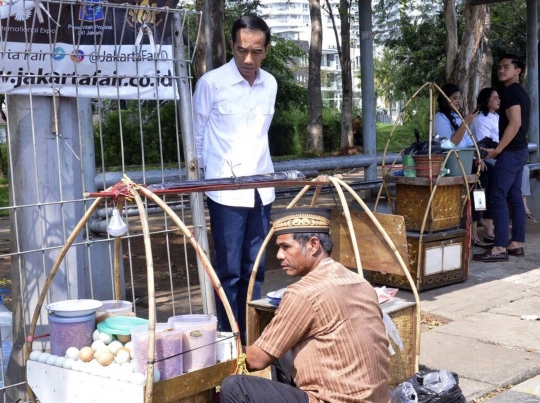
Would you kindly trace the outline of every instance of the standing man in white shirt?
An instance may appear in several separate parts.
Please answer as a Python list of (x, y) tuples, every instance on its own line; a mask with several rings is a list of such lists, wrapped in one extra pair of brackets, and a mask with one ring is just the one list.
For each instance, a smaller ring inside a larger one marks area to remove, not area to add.
[[(229, 63), (202, 76), (197, 84), (194, 96), (194, 128), (198, 162), (205, 172), (205, 178), (226, 178), (274, 172), (269, 150), (268, 131), (273, 115), (277, 89), (276, 79), (259, 67), (270, 49), (270, 29), (261, 18), (253, 16), (243, 16), (233, 24), (231, 45), (233, 58)], [(242, 345), (246, 344), (245, 332), (246, 322), (246, 299), (249, 280), (255, 260), (269, 229), (271, 205), (275, 197), (274, 188), (207, 191), (207, 201), (214, 247), (214, 267), (239, 325)], [(216, 301), (218, 322), (222, 331), (230, 331), (230, 325), (221, 301)], [(253, 299), (260, 298), (261, 286), (264, 279), (264, 256), (259, 267), (253, 293)]]

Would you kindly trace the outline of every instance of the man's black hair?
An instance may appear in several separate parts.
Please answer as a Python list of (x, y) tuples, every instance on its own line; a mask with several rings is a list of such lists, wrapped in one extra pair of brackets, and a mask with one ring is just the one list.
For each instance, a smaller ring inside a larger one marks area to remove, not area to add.
[(265, 35), (265, 48), (270, 44), (271, 33), (270, 35), (270, 29), (264, 20), (256, 16), (251, 15), (247, 15), (240, 18), (234, 22), (232, 29), (232, 41), (235, 45), (237, 38), (237, 32), (241, 29), (246, 29), (254, 31), (262, 31)]
[(505, 53), (507, 54), (503, 54), (499, 59), (499, 62), (503, 60), (504, 59), (510, 59), (515, 68), (520, 68), (521, 70), (520, 75), (524, 74), (526, 65), (525, 64), (518, 55), (509, 53)]
[(314, 237), (318, 238), (322, 249), (329, 255), (331, 254), (333, 247), (333, 241), (331, 237), (328, 233), (309, 233), (300, 232), (296, 233), (293, 233), (293, 239), (301, 244), (303, 248), (311, 238)]

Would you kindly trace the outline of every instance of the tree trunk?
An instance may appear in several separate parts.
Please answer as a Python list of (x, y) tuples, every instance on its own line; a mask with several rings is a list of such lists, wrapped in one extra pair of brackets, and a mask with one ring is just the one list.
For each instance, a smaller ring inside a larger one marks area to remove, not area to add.
[(340, 61), (342, 86), (341, 125), (341, 141), (340, 146), (342, 149), (352, 147), (353, 143), (352, 118), (352, 96), (353, 98), (350, 53), (350, 3), (346, 0), (340, 0), (339, 10), (341, 25), (341, 40), (338, 34), (332, 7), (329, 0), (325, 0), (331, 20), (336, 40), (336, 45)]
[(311, 24), (311, 41), (309, 50), (308, 85), (308, 115), (306, 151), (311, 154), (321, 155), (324, 150), (323, 143), (322, 105), (321, 84), (321, 68), (322, 42), (322, 24), (320, 0), (309, 0)]
[(482, 58), (482, 65), (481, 69), (479, 73), (480, 77), (480, 89), (492, 86), (492, 78), (493, 56), (491, 46), (491, 10), (489, 4), (486, 8), (486, 15), (484, 23), (484, 34), (482, 40), (483, 53)]
[(226, 63), (226, 49), (224, 29), (224, 0), (213, 0), (213, 39), (212, 46), (214, 58), (214, 64), (213, 68), (218, 68)]
[(468, 113), (474, 109), (477, 95), (480, 89), (480, 84), (482, 75), (483, 61), (484, 56), (483, 49), (485, 27), (484, 22), (487, 15), (488, 5), (471, 6), (470, 2), (466, 3), (464, 11), (464, 29), (458, 57), (454, 68), (448, 77), (449, 81), (458, 85), (461, 91), (462, 107), (464, 113)]
[(446, 38), (446, 75), (448, 80), (451, 77), (456, 61), (458, 54), (458, 43), (457, 20), (455, 0), (444, 0), (444, 11), (447, 37)]
[(195, 53), (194, 58), (194, 75), (196, 79), (200, 78), (207, 70), (206, 61), (206, 38), (204, 20), (205, 22), (205, 0), (195, 0), (195, 6), (196, 10), (203, 13), (201, 19), (201, 28), (199, 34), (199, 39)]

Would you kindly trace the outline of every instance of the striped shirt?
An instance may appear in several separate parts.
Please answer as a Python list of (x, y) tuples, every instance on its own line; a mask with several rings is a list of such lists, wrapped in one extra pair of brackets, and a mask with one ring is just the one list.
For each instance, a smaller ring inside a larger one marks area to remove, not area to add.
[(388, 380), (389, 357), (388, 342), (376, 293), (368, 282), (339, 263), (327, 258), (322, 261), (305, 276), (288, 287), (274, 317), (255, 344), (269, 354), (281, 359), (288, 350), (292, 350), (294, 361), (292, 372), (297, 387), (307, 392), (311, 402), (362, 402), (385, 403), (389, 401)]

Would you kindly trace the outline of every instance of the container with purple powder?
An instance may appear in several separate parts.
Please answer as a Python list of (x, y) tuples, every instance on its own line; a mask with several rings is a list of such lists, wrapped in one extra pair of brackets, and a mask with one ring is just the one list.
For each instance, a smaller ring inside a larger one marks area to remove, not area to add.
[(92, 344), (92, 335), (95, 329), (95, 320), (96, 314), (92, 313), (88, 315), (82, 316), (65, 317), (59, 316), (51, 312), (48, 316), (49, 322), (51, 353), (60, 356), (64, 356), (68, 347), (75, 347), (79, 349)]

